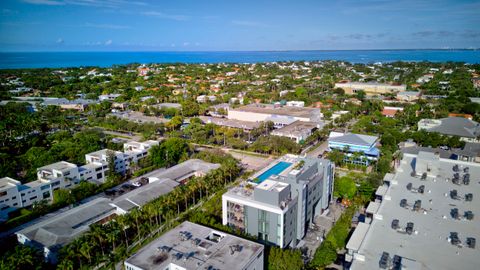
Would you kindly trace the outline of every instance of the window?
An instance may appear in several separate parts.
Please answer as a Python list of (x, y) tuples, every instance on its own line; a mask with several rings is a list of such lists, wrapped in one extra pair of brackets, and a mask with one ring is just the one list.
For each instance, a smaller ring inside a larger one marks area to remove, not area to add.
[(7, 191), (2, 191), (4, 192), (0, 192), (0, 197), (3, 196), (7, 195)]
[(102, 173), (98, 173), (97, 175), (97, 179), (101, 179), (102, 177)]
[(60, 181), (56, 181), (58, 182), (52, 183), (52, 187), (55, 187), (60, 185)]
[(44, 185), (46, 186), (42, 186), (41, 189), (42, 190), (48, 189), (51, 187), (48, 185)]
[(37, 196), (34, 196), (29, 199), (31, 200), (33, 200), (37, 199)]
[(18, 204), (19, 203), (14, 203), (13, 206), (17, 206)]
[(44, 192), (43, 195), (43, 199), (46, 199), (50, 197), (50, 192), (48, 191), (46, 192)]

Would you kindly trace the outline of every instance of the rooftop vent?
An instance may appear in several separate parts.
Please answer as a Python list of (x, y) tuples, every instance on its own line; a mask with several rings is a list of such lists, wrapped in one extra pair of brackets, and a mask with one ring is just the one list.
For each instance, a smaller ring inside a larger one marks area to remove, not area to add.
[(157, 250), (163, 252), (169, 252), (172, 248), (168, 246), (164, 245), (165, 246), (158, 247)]
[(464, 216), (467, 220), (473, 220), (474, 216), (473, 212), (471, 211), (465, 211)]
[(391, 224), (391, 228), (395, 230), (397, 230), (399, 227), (399, 221), (398, 219), (394, 219)]
[(472, 193), (468, 193), (466, 194), (465, 195), (465, 201), (469, 202), (473, 200), (473, 194)]
[(426, 180), (427, 177), (427, 173), (426, 172), (422, 174), (421, 179), (422, 180)]
[(409, 192), (412, 188), (412, 183), (408, 183), (406, 187), (408, 191), (409, 189)]
[(450, 240), (452, 245), (459, 245), (461, 242), (458, 237), (458, 233), (456, 232), (451, 232), (450, 235)]
[(417, 190), (419, 192), (417, 193), (423, 194), (425, 189), (425, 186), (424, 185), (420, 185)]
[(179, 232), (181, 241), (185, 241), (190, 239), (192, 236), (192, 234), (190, 232), (186, 231), (181, 231)]
[(419, 211), (421, 207), (421, 200), (416, 200), (414, 204), (413, 210), (415, 211)]
[(458, 200), (458, 195), (457, 190), (453, 189), (455, 190), (451, 190), (450, 192), (450, 196), (451, 198), (456, 200), (457, 198)]
[(176, 259), (176, 260), (180, 260), (183, 256), (183, 253), (177, 252), (178, 253), (174, 253), (176, 254), (174, 255)]
[(382, 269), (388, 269), (391, 264), (391, 260), (388, 252), (383, 252), (380, 259), (379, 263), (379, 267)]
[(402, 257), (397, 255), (394, 255), (393, 260), (393, 266), (392, 270), (401, 270), (402, 268)]
[(459, 170), (459, 168), (458, 164), (455, 164), (453, 167), (453, 171), (456, 172), (460, 171)]
[(405, 208), (407, 205), (407, 200), (406, 199), (402, 199), (400, 202), (400, 207)]
[(470, 173), (469, 175), (468, 173), (464, 175), (463, 178), (463, 184), (465, 185), (469, 185), (470, 179)]
[(235, 245), (231, 245), (229, 246), (230, 250), (230, 254), (232, 255), (236, 252), (240, 252), (242, 250), (242, 246), (237, 244)]
[(469, 171), (469, 167), (465, 167), (463, 171), (465, 172), (463, 173), (468, 173)]
[(411, 235), (413, 233), (414, 223), (412, 222), (408, 222), (406, 228), (406, 230), (407, 234)]
[(453, 208), (450, 213), (452, 218), (457, 219), (459, 218), (458, 208)]
[(466, 242), (466, 243), (469, 248), (473, 248), (474, 250), (476, 243), (476, 239), (472, 237), (467, 237)]

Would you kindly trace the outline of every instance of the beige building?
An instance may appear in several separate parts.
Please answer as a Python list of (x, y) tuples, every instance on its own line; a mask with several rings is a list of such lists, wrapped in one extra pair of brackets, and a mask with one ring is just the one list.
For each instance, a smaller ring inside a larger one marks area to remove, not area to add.
[(406, 85), (395, 85), (385, 84), (373, 82), (341, 82), (335, 84), (335, 88), (342, 88), (346, 94), (354, 94), (360, 91), (364, 91), (367, 95), (371, 96), (376, 95), (380, 95), (392, 93), (397, 93), (406, 91)]

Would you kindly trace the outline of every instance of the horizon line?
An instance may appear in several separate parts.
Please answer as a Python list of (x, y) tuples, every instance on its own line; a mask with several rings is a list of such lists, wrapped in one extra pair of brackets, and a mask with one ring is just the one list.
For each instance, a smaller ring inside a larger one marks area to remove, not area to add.
[(380, 49), (303, 49), (281, 50), (191, 50), (187, 50), (183, 51), (179, 50), (117, 50), (119, 51), (111, 50), (110, 51), (104, 50), (76, 50), (66, 51), (58, 50), (60, 51), (50, 50), (33, 50), (29, 51), (25, 50), (13, 51), (0, 51), (0, 53), (150, 53), (154, 52), (161, 53), (190, 53), (221, 52), (300, 52), (329, 51), (417, 51), (438, 50), (443, 51), (466, 50), (473, 51), (480, 50), (480, 47), (476, 48), (410, 48)]

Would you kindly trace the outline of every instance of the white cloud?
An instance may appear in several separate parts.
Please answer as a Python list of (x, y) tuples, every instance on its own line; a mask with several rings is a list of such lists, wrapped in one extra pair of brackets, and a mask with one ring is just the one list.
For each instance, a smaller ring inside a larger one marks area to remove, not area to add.
[(88, 22), (84, 25), (87, 27), (95, 28), (112, 29), (131, 29), (131, 27), (130, 26), (122, 25), (106, 24), (102, 24), (88, 23)]
[(56, 43), (61, 44), (65, 43), (64, 42), (64, 39), (62, 38), (58, 38), (56, 41)]
[(190, 19), (190, 17), (185, 15), (171, 14), (167, 14), (162, 12), (156, 11), (149, 11), (145, 12), (140, 13), (143, 15), (155, 17), (165, 19), (167, 19), (179, 21), (184, 21)]
[(189, 46), (191, 44), (189, 42), (185, 42), (184, 41), (183, 46)]
[(112, 44), (112, 40), (109, 40), (105, 41), (104, 45), (107, 46)]

